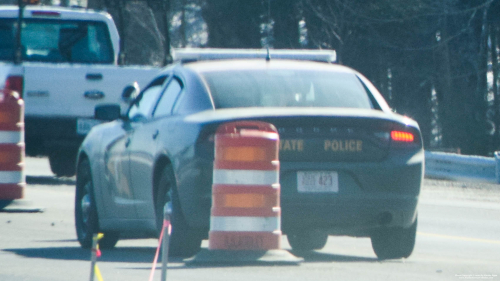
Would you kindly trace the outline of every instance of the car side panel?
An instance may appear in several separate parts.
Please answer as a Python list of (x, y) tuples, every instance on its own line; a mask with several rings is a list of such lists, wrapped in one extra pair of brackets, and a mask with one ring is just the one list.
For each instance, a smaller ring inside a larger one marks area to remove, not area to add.
[[(158, 154), (162, 154), (167, 156), (171, 162), (174, 172), (176, 180), (176, 184), (182, 209), (186, 219), (191, 226), (197, 226), (202, 221), (209, 218), (209, 213), (206, 212), (206, 208), (210, 209), (210, 204), (206, 205), (207, 194), (210, 203), (212, 164), (213, 159), (206, 159), (199, 156), (196, 145), (200, 129), (200, 125), (193, 123), (187, 124), (181, 121), (183, 118), (179, 116), (173, 116), (159, 120), (161, 132), (158, 138), (157, 150)], [(203, 214), (201, 219), (198, 211), (202, 203)], [(204, 200), (199, 199), (204, 197)]]
[(134, 195), (134, 203), (136, 210), (138, 219), (146, 219), (155, 220), (155, 215), (153, 193), (153, 176), (157, 144), (158, 136), (165, 134), (165, 130), (160, 130), (160, 122), (151, 122), (136, 124), (130, 142), (128, 149), (130, 153), (130, 180)]
[(123, 219), (134, 218), (136, 214), (134, 207), (129, 204), (132, 197), (131, 191), (127, 182), (128, 174), (128, 157), (125, 158), (124, 144), (128, 133), (123, 128), (123, 124), (120, 120), (100, 125), (92, 129), (82, 145), (82, 149), (88, 154), (92, 169), (94, 185), (95, 197), (98, 210), (98, 215), (103, 228), (107, 227), (105, 221), (109, 219)]

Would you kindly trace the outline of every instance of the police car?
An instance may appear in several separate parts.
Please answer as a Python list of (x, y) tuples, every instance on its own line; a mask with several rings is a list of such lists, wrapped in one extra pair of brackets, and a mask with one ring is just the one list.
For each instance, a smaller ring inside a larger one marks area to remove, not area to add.
[[(252, 120), (272, 123), (278, 130), (280, 138), (280, 169), (282, 228), (294, 250), (313, 250), (323, 248), (329, 235), (344, 235), (371, 238), (374, 251), (380, 259), (408, 257), (414, 249), (417, 221), (417, 206), (423, 175), (424, 154), (420, 129), (415, 121), (392, 112), (380, 93), (363, 75), (347, 67), (331, 63), (334, 53), (326, 51), (233, 50), (181, 50), (176, 54), (180, 61), (164, 69), (131, 103), (128, 111), (121, 115), (118, 104), (96, 107), (96, 118), (113, 121), (94, 127), (81, 146), (78, 159), (75, 215), (78, 240), (84, 248), (91, 247), (91, 234), (98, 231), (106, 233), (100, 247), (114, 247), (120, 236), (147, 237), (157, 236), (162, 225), (163, 207), (167, 202), (173, 210), (170, 250), (173, 255), (188, 256), (197, 252), (209, 229), (214, 151), (214, 134), (219, 125), (227, 122)], [(133, 96), (137, 87), (129, 87), (124, 90)]]

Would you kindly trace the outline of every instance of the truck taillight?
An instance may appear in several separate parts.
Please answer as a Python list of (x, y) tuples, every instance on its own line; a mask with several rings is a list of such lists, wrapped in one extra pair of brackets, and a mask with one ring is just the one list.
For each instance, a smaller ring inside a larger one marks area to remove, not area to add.
[(19, 93), (19, 94), (22, 99), (23, 89), (23, 76), (19, 76), (15, 75), (16, 76), (9, 76), (6, 80), (5, 88), (9, 90), (15, 91)]

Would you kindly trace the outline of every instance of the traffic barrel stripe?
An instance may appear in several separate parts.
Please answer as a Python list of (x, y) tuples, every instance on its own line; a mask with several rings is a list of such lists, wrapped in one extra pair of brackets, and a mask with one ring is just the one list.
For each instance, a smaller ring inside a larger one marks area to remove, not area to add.
[(247, 185), (239, 184), (241, 185), (227, 184), (214, 184), (212, 188), (212, 193), (242, 193), (253, 192), (263, 194), (274, 194), (279, 193), (280, 188), (279, 184), (274, 183), (270, 185)]
[(217, 207), (212, 210), (212, 216), (257, 216), (261, 217), (280, 216), (280, 208), (274, 208), (279, 205), (280, 198), (279, 185), (275, 185), (269, 186), (252, 186), (214, 185), (213, 190), (212, 205)]
[(264, 171), (273, 170), (279, 170), (279, 163), (278, 161), (260, 162), (235, 162), (237, 161), (232, 162), (226, 161), (228, 162), (215, 162), (214, 165), (214, 169), (222, 170), (226, 169), (231, 170), (260, 170)]
[(24, 168), (24, 161), (23, 157), (24, 153), (24, 143), (20, 144), (0, 144), (0, 171), (18, 171)]
[(12, 184), (23, 183), (24, 181), (24, 171), (0, 171), (0, 184)]
[(24, 124), (20, 123), (11, 124), (1, 123), (0, 124), (0, 131), (9, 131), (18, 133), (24, 131)]
[(279, 174), (276, 170), (272, 171), (248, 170), (240, 170), (218, 169), (214, 169), (213, 176), (213, 184), (215, 185), (219, 184), (236, 185), (271, 185), (279, 182)]
[(278, 209), (270, 209), (272, 210), (267, 209), (265, 210), (261, 208), (249, 208), (245, 209), (239, 208), (219, 208), (212, 211), (212, 215), (214, 216), (218, 216), (223, 217), (221, 216), (241, 217), (250, 216), (261, 217), (265, 217), (276, 216), (281, 215), (281, 211), (278, 207)]
[[(24, 163), (4, 163), (0, 164), (0, 173), (19, 172), (20, 172), (24, 171), (25, 165), (24, 167)], [(2, 183), (1, 179), (0, 181), (0, 185)]]
[(210, 233), (210, 244), (213, 249), (242, 250), (263, 250), (276, 249), (280, 248), (281, 231), (275, 231), (271, 232), (214, 232)]
[(0, 184), (0, 200), (10, 200), (18, 198), (23, 198), (24, 196), (24, 192), (25, 184), (23, 183), (20, 183), (16, 184)]
[(24, 142), (24, 134), (19, 132), (13, 131), (1, 131), (1, 127), (0, 130), (0, 144), (8, 144)]
[(222, 217), (212, 216), (210, 222), (212, 231), (235, 232), (270, 232), (279, 231), (281, 221), (280, 217), (240, 217)]

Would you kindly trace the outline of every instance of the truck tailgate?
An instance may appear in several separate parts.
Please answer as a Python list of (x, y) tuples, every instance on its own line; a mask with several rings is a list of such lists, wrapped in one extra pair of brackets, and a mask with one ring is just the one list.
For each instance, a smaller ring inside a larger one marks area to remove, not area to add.
[(24, 76), (24, 95), (26, 116), (63, 117), (67, 116), (76, 117), (93, 117), (95, 105), (105, 103), (118, 103), (122, 105), (122, 110), (126, 110), (127, 106), (121, 99), (121, 93), (125, 86), (135, 81), (143, 88), (157, 73), (160, 68), (107, 66), (76, 64), (61, 64), (53, 65), (47, 64), (25, 63)]

